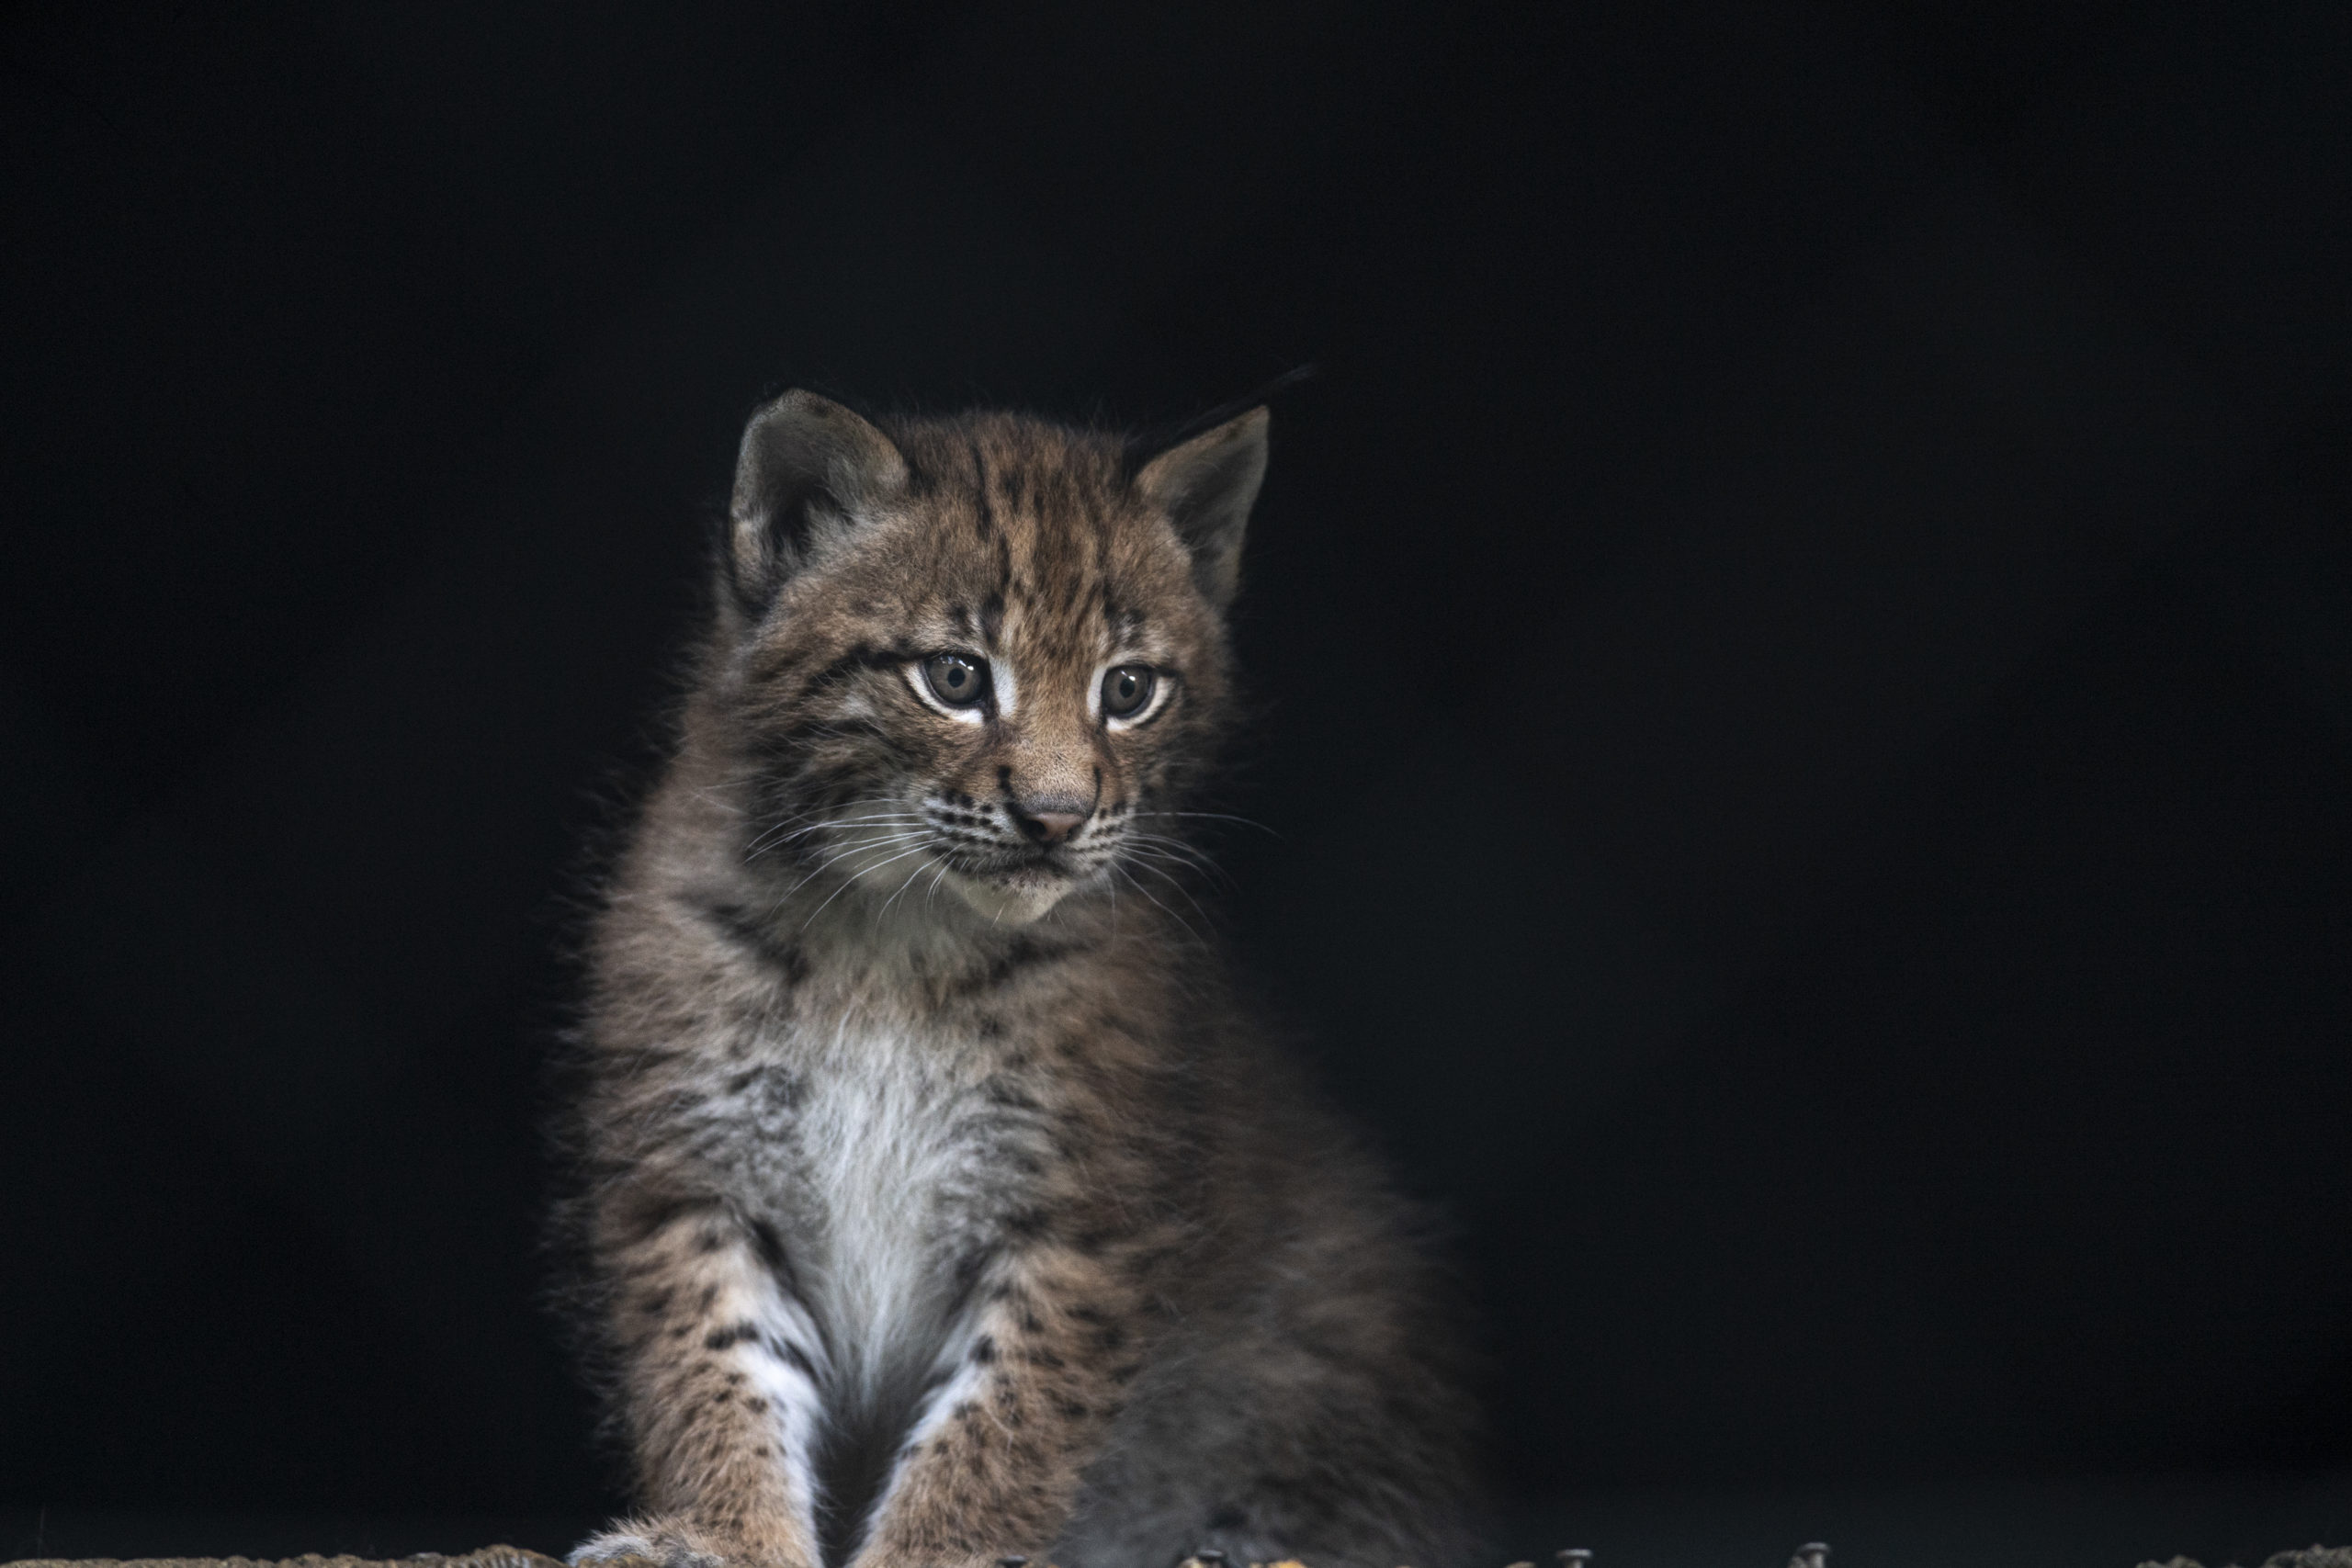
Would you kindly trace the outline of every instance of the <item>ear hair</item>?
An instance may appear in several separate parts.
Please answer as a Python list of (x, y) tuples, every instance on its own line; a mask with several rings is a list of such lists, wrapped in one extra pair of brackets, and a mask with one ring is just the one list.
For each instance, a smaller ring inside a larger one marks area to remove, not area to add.
[(746, 610), (755, 613), (769, 602), (779, 588), (827, 546), (852, 531), (864, 512), (899, 494), (908, 484), (909, 468), (898, 447), (874, 425), (841, 404), (797, 388), (755, 411), (743, 434), (729, 508), (726, 561), (730, 585)]
[(1261, 484), (1267, 463), (1268, 409), (1260, 405), (1150, 459), (1135, 477), (1134, 485), (1140, 496), (1162, 508), (1193, 555), (1195, 580), (1205, 597), (1221, 610), (1229, 604), (1238, 587), (1240, 549), (1249, 514)]
[(1317, 377), (1321, 368), (1310, 361), (1296, 366), (1244, 394), (1174, 422), (1151, 423), (1135, 431), (1126, 445), (1126, 471), (1132, 476), (1153, 456), (1170, 449), (1247, 412), (1271, 402), (1292, 389)]

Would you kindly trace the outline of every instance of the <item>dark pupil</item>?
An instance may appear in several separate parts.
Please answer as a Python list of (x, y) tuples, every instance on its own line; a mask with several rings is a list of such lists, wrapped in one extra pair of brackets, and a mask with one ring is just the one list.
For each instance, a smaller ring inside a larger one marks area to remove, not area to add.
[(986, 667), (976, 661), (956, 655), (937, 655), (929, 661), (926, 673), (933, 690), (942, 700), (958, 706), (967, 706), (978, 701), (983, 694), (982, 684)]
[(1123, 716), (1138, 710), (1151, 691), (1148, 672), (1130, 668), (1120, 668), (1110, 672), (1104, 682), (1104, 699), (1106, 710), (1114, 716)]

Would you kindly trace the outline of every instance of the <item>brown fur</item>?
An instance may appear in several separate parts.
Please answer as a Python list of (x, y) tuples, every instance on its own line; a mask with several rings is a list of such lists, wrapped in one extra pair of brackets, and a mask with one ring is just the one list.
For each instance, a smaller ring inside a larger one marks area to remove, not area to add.
[[(585, 1179), (571, 1215), (592, 1261), (589, 1308), (648, 1515), (583, 1546), (576, 1562), (633, 1552), (797, 1567), (959, 1568), (1047, 1551), (1065, 1568), (1164, 1568), (1198, 1546), (1354, 1568), (1442, 1561), (1462, 1525), (1468, 1419), (1451, 1323), (1409, 1212), (1228, 998), (1214, 953), (1181, 920), (1182, 805), (1206, 768), (1231, 702), (1223, 612), (1264, 451), (1262, 410), (1140, 466), (1116, 440), (997, 413), (877, 428), (798, 392), (764, 410), (747, 434), (716, 622), (668, 773), (647, 805), (594, 929), (583, 1041), (588, 1083), (572, 1125)], [(1014, 675), (1014, 706), (964, 718), (933, 706), (910, 669), (941, 649), (964, 649)], [(1169, 694), (1147, 721), (1120, 729), (1089, 707), (1103, 660), (1137, 649)], [(1061, 843), (1035, 841), (1052, 809), (1083, 820)]]

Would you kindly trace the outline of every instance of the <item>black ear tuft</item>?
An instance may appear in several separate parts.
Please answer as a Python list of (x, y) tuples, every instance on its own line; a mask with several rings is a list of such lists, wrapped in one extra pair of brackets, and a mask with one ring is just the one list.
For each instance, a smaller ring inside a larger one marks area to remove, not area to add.
[(1261, 405), (1154, 457), (1136, 473), (1135, 489), (1148, 500), (1162, 508), (1193, 554), (1195, 579), (1205, 597), (1221, 609), (1229, 604), (1238, 585), (1239, 555), (1249, 514), (1260, 489), (1268, 461), (1269, 411)]
[(909, 479), (908, 466), (897, 447), (878, 429), (847, 408), (811, 392), (794, 389), (757, 410), (743, 434), (730, 502), (727, 564), (731, 586), (746, 609), (755, 611), (765, 605), (784, 582), (831, 543), (850, 533), (866, 512), (901, 493)]

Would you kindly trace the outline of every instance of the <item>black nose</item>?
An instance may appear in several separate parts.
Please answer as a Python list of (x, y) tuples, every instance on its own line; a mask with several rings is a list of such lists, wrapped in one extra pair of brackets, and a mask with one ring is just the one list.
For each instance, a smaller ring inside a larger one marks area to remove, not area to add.
[(1086, 820), (1091, 810), (1076, 808), (1080, 802), (1042, 799), (1029, 804), (1014, 803), (1011, 806), (1012, 816), (1023, 833), (1034, 842), (1048, 846), (1059, 843)]

